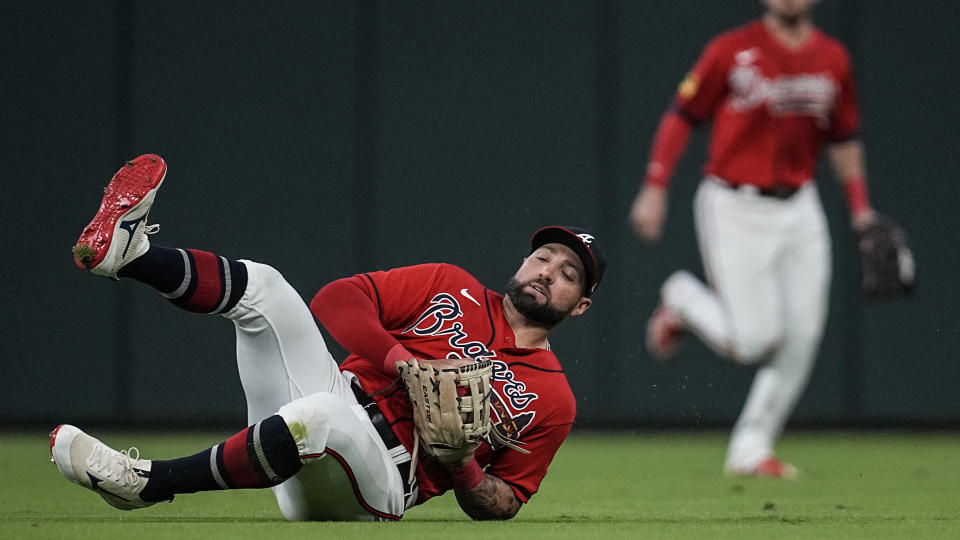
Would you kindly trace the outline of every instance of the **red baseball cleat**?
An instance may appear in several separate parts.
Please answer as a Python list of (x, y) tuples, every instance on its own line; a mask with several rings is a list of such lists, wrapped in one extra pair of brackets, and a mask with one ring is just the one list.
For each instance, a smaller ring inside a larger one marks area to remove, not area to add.
[(746, 469), (728, 469), (727, 473), (731, 475), (761, 477), (783, 479), (793, 479), (797, 477), (799, 473), (798, 469), (792, 465), (786, 463), (775, 457), (771, 456), (763, 460), (753, 467)]
[(131, 261), (146, 252), (149, 247), (149, 241), (145, 235), (157, 232), (159, 225), (147, 225), (147, 216), (157, 191), (164, 179), (167, 167), (163, 159), (156, 155), (146, 154), (127, 162), (113, 177), (106, 187), (98, 212), (84, 229), (73, 249), (75, 263), (94, 274), (117, 279), (117, 271)]
[(663, 362), (672, 359), (677, 351), (679, 343), (686, 333), (681, 321), (671, 310), (661, 303), (657, 308), (648, 322), (646, 334), (646, 345), (648, 350), (656, 360)]

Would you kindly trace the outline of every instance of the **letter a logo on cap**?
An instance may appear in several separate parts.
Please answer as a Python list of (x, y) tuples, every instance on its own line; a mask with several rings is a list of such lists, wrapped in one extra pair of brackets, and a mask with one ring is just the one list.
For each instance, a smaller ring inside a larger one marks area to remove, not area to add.
[(591, 244), (595, 237), (589, 234), (584, 233), (582, 234), (578, 234), (577, 236), (583, 240), (583, 242), (587, 244)]

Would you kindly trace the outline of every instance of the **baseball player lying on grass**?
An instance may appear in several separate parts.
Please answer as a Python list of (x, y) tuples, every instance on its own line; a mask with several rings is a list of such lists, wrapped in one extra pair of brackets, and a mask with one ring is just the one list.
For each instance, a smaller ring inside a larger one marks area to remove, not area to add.
[[(237, 335), (237, 363), (247, 402), (249, 427), (217, 445), (191, 456), (168, 460), (143, 460), (135, 448), (119, 453), (75, 427), (61, 424), (51, 435), (51, 455), (60, 472), (71, 481), (99, 493), (110, 505), (127, 510), (172, 500), (176, 494), (211, 490), (272, 487), (283, 515), (290, 520), (399, 520), (407, 509), (453, 488), (461, 508), (473, 519), (510, 519), (536, 491), (575, 418), (575, 402), (560, 363), (550, 349), (547, 335), (563, 318), (583, 315), (605, 270), (605, 258), (593, 235), (573, 227), (545, 227), (532, 235), (531, 251), (507, 285), (505, 296), (486, 288), (464, 270), (448, 264), (430, 264), (362, 274), (332, 282), (317, 293), (308, 309), (298, 294), (273, 267), (245, 260), (233, 260), (204, 251), (169, 248), (151, 244), (147, 236), (157, 230), (145, 220), (167, 170), (160, 156), (145, 155), (125, 164), (108, 185), (99, 210), (73, 249), (77, 264), (102, 277), (134, 279), (153, 287), (182, 310), (220, 314), (234, 322)], [(311, 316), (311, 312), (351, 354), (338, 367)]]

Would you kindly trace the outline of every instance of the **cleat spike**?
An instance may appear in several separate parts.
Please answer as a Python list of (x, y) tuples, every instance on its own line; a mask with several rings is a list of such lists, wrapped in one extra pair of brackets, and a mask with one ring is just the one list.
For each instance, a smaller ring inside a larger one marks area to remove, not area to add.
[(76, 260), (80, 262), (85, 267), (89, 269), (95, 257), (95, 252), (89, 245), (78, 244), (71, 249)]

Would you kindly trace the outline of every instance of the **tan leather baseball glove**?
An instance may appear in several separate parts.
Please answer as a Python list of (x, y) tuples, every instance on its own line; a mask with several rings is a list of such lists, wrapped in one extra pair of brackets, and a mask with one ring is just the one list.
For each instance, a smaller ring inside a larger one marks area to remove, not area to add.
[(416, 428), (415, 433), (414, 455), (418, 446), (439, 462), (456, 462), (473, 452), (490, 432), (491, 427), (490, 404), (490, 381), (492, 374), (492, 363), (489, 359), (476, 362), (470, 360), (411, 360), (396, 363), (412, 405), (412, 412)]

